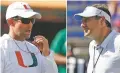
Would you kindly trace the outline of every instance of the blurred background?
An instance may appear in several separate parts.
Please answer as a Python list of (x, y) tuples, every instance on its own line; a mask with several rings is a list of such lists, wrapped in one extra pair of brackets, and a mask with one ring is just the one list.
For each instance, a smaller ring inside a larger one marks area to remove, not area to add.
[(79, 26), (81, 26), (81, 22), (80, 21), (76, 21), (74, 18), (74, 14), (82, 12), (85, 8), (86, 6), (94, 4), (107, 4), (109, 9), (112, 16), (111, 22), (112, 20), (112, 25), (113, 29), (119, 32), (120, 32), (120, 1), (104, 1), (106, 0), (102, 1), (83, 1), (85, 0), (79, 1), (74, 1), (68, 0), (67, 3), (67, 50), (70, 50), (72, 53), (72, 55), (67, 57), (68, 58), (67, 63), (67, 73), (86, 73), (87, 66), (88, 60), (89, 62), (89, 57), (88, 50), (89, 44), (91, 40), (91, 39), (84, 37), (84, 34), (82, 28)]

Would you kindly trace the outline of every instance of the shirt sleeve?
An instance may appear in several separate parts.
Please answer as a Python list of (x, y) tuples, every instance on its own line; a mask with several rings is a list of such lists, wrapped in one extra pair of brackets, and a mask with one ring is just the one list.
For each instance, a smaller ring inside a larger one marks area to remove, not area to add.
[(0, 46), (0, 72), (3, 73), (4, 64), (4, 60), (2, 56), (3, 52), (2, 54), (2, 48)]
[(51, 51), (49, 56), (44, 57), (43, 62), (43, 73), (58, 73), (57, 65), (56, 64), (54, 60), (53, 53), (54, 55), (53, 51)]
[(3, 47), (0, 46), (0, 57), (1, 55), (0, 59), (1, 57), (0, 64), (0, 72), (3, 73), (15, 73), (11, 63), (10, 64), (9, 59), (6, 55), (6, 52)]

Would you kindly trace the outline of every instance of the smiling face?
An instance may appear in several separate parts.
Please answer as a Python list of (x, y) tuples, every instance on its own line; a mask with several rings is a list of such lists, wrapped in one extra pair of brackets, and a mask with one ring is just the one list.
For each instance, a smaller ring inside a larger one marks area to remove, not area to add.
[(102, 26), (100, 20), (101, 19), (97, 19), (94, 15), (94, 17), (84, 17), (82, 18), (82, 22), (81, 27), (83, 28), (84, 32), (84, 36), (91, 37), (91, 38), (98, 37), (100, 35)]

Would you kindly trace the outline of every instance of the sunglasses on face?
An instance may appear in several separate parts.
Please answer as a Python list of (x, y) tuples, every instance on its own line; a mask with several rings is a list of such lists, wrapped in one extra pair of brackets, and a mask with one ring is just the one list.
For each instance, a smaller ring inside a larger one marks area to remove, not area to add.
[(33, 25), (35, 23), (35, 19), (33, 18), (24, 18), (16, 16), (17, 17), (13, 17), (13, 18), (15, 21), (20, 20), (22, 20), (20, 21), (24, 24), (29, 24), (31, 22)]

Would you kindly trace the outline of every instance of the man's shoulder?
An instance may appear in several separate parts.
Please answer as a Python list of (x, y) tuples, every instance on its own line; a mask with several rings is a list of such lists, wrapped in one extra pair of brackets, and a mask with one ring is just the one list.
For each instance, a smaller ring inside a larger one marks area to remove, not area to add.
[(92, 40), (89, 45), (89, 51), (94, 48), (92, 47), (96, 45), (95, 43), (95, 40)]
[(118, 33), (115, 38), (116, 40), (120, 40), (120, 33)]
[(4, 44), (11, 39), (7, 38), (3, 35), (4, 36), (0, 37), (0, 45), (4, 45)]
[(5, 51), (5, 48), (4, 50), (6, 43), (7, 43), (9, 39), (8, 39), (3, 36), (1, 37), (0, 38), (0, 51)]
[(89, 45), (90, 46), (95, 45), (95, 40), (92, 40)]
[(115, 38), (114, 43), (115, 45), (119, 45), (120, 47), (120, 33), (116, 35)]
[(117, 33), (114, 38), (113, 41), (114, 39), (113, 44), (115, 49), (120, 51), (120, 33)]

